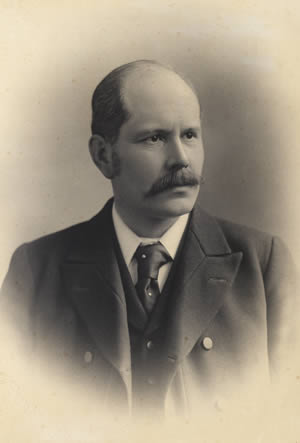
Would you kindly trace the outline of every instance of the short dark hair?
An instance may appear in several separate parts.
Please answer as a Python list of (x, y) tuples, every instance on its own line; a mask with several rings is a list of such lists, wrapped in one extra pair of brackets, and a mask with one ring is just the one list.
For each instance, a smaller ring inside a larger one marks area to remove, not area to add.
[[(154, 60), (137, 60), (120, 66), (111, 71), (98, 85), (95, 90), (92, 97), (92, 121), (91, 125), (92, 135), (96, 134), (100, 135), (108, 142), (113, 143), (117, 140), (121, 126), (129, 119), (130, 115), (125, 106), (122, 95), (122, 88), (123, 80), (129, 72), (140, 66), (154, 65), (170, 71), (176, 72), (170, 67), (162, 64)], [(184, 79), (193, 90), (193, 86), (178, 73), (175, 73)]]

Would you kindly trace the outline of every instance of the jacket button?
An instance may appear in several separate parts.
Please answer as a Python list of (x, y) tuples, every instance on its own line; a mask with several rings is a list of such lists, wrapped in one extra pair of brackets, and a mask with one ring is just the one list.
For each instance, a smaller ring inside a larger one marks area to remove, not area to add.
[(84, 359), (85, 363), (89, 364), (90, 363), (91, 363), (93, 359), (93, 355), (90, 351), (86, 351), (84, 355)]
[(213, 340), (209, 337), (204, 337), (202, 341), (202, 345), (205, 350), (207, 350), (207, 351), (212, 349), (214, 344), (213, 345)]
[(152, 340), (149, 340), (146, 345), (147, 349), (150, 350), (152, 349), (154, 345)]
[(219, 411), (220, 411), (220, 412), (225, 410), (226, 408), (226, 403), (225, 399), (221, 398), (220, 398), (216, 400), (215, 404), (215, 408)]
[(155, 384), (155, 379), (153, 377), (149, 377), (147, 380), (148, 384), (153, 385)]

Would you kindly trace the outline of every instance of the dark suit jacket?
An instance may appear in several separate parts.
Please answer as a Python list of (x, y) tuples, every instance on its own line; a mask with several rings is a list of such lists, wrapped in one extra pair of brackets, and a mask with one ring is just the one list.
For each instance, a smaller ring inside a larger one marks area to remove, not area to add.
[[(219, 398), (234, 397), (235, 393), (268, 380), (270, 371), (288, 368), (287, 352), (293, 339), (291, 328), (292, 313), (295, 309), (295, 292), (290, 275), (292, 265), (287, 251), (278, 239), (252, 229), (212, 217), (196, 206), (193, 211), (179, 262), (180, 273), (177, 280), (176, 291), (171, 296), (171, 313), (166, 335), (165, 364), (162, 369), (164, 382), (160, 387), (167, 400), (174, 395), (177, 403), (192, 406), (200, 402), (209, 402), (214, 406)], [(126, 408), (131, 395), (131, 358), (125, 298), (113, 244), (113, 227), (111, 215), (111, 200), (98, 214), (88, 221), (20, 246), (14, 254), (2, 290), (2, 305), (14, 326), (27, 338), (32, 350), (38, 355), (43, 354), (78, 384), (85, 383), (98, 393), (99, 400), (104, 404), (111, 402)]]

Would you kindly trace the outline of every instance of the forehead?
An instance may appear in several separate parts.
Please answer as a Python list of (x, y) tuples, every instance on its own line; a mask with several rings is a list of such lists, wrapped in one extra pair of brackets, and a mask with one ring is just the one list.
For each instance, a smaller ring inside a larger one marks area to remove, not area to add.
[(156, 119), (160, 124), (163, 119), (171, 124), (175, 120), (183, 123), (196, 125), (199, 124), (200, 116), (200, 108), (198, 99), (195, 93), (189, 85), (180, 77), (176, 73), (160, 68), (149, 67), (131, 72), (124, 81), (122, 91), (122, 97), (127, 110), (129, 111), (130, 117), (129, 121), (137, 123), (141, 121), (148, 121), (155, 124)]

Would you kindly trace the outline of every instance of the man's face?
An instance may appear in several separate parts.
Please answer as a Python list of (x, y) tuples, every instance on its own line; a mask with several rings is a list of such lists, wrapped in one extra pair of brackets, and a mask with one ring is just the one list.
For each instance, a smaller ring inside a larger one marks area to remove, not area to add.
[(175, 217), (191, 211), (197, 198), (204, 157), (200, 123), (200, 112), (198, 100), (191, 88), (179, 77), (172, 72), (160, 69), (132, 72), (125, 81), (123, 92), (123, 99), (130, 115), (129, 120), (122, 125), (118, 139), (113, 148), (120, 167), (112, 182), (116, 204), (121, 214), (127, 214), (131, 219), (140, 218), (154, 219)]

